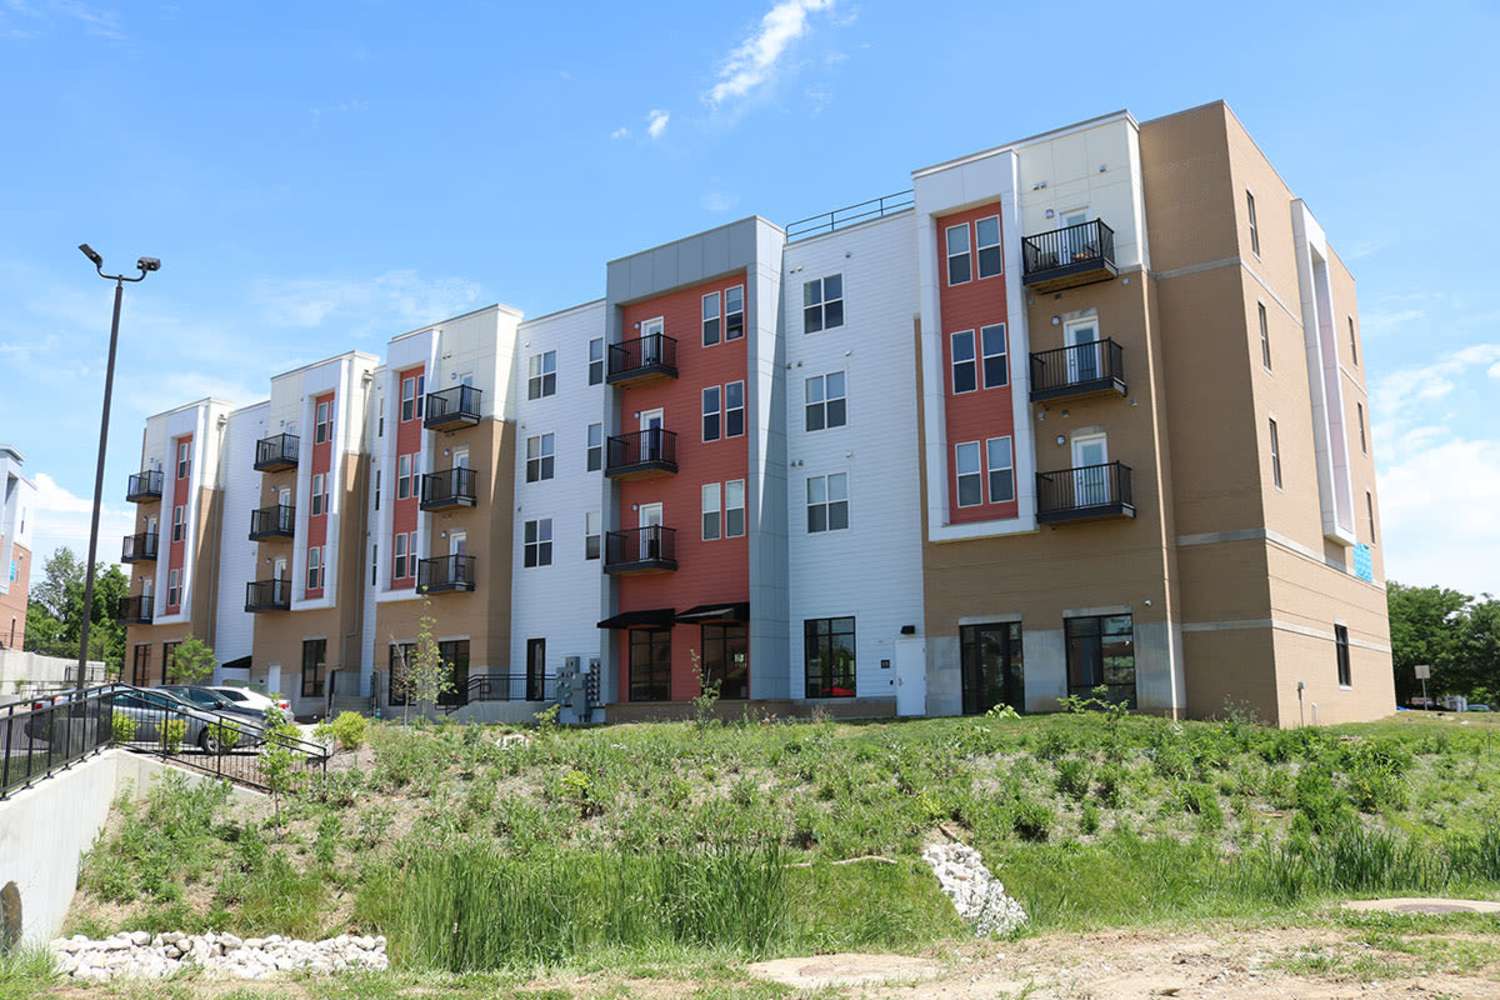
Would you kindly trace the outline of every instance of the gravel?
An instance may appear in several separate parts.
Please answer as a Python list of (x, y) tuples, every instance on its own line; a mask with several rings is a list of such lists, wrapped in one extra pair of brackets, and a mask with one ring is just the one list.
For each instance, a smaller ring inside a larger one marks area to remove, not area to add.
[(930, 865), (942, 888), (963, 920), (973, 926), (977, 936), (986, 937), (1008, 935), (1026, 924), (1028, 917), (1021, 905), (1006, 893), (1003, 885), (985, 866), (978, 851), (964, 844), (931, 844), (922, 853), (923, 859)]
[(118, 933), (100, 941), (82, 935), (54, 940), (50, 946), (60, 972), (77, 980), (99, 982), (115, 979), (166, 979), (190, 968), (201, 970), (204, 975), (255, 981), (291, 971), (325, 974), (355, 969), (383, 970), (388, 967), (385, 938), (345, 935), (313, 943), (277, 936), (243, 939), (228, 933), (189, 934), (170, 932), (153, 935), (143, 931)]

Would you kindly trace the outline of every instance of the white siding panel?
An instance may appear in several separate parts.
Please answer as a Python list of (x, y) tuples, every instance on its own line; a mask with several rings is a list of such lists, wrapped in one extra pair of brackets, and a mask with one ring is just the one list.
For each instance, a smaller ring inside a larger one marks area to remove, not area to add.
[(219, 562), (219, 578), (214, 645), (216, 660), (220, 663), (251, 655), (255, 616), (244, 610), (246, 584), (257, 579), (258, 543), (249, 539), (250, 512), (261, 506), (261, 473), (254, 469), (255, 442), (268, 435), (266, 428), (271, 409), (269, 401), (230, 413), (222, 443), (221, 481), (223, 492)]

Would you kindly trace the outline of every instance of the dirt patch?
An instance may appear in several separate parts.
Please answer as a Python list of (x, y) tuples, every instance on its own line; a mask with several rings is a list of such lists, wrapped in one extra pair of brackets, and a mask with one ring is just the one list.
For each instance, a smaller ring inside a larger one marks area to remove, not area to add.
[(899, 955), (844, 953), (802, 958), (779, 959), (752, 964), (747, 968), (751, 974), (800, 989), (859, 986), (933, 979), (940, 974), (941, 968), (931, 960)]
[(1437, 915), (1461, 913), (1478, 913), (1495, 914), (1500, 913), (1500, 902), (1495, 901), (1442, 898), (1421, 898), (1413, 897), (1350, 901), (1343, 904), (1345, 909), (1360, 912), (1380, 912), (1400, 914), (1416, 914)]

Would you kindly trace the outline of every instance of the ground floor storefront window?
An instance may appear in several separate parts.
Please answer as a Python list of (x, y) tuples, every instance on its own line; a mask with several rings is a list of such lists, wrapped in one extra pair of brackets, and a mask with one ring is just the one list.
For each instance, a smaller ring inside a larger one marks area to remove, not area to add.
[(1020, 622), (963, 625), (960, 630), (962, 686), (962, 705), (964, 714), (982, 714), (999, 705), (1008, 705), (1019, 712), (1025, 710), (1023, 654)]
[(856, 664), (855, 619), (851, 617), (805, 620), (804, 654), (806, 698), (854, 697), (856, 693)]
[(438, 696), (438, 705), (451, 706), (467, 704), (470, 661), (469, 640), (452, 640), (438, 643), (440, 661), (447, 672), (447, 689)]
[(1097, 687), (1104, 687), (1109, 701), (1132, 708), (1137, 707), (1135, 658), (1133, 640), (1133, 619), (1130, 614), (1071, 618), (1065, 620), (1069, 695), (1089, 698)]
[(671, 696), (671, 630), (666, 628), (635, 628), (629, 630), (629, 700), (633, 702), (668, 701)]
[(705, 682), (719, 684), (719, 697), (734, 700), (746, 699), (749, 695), (748, 630), (744, 624), (704, 624), (701, 628), (702, 669)]

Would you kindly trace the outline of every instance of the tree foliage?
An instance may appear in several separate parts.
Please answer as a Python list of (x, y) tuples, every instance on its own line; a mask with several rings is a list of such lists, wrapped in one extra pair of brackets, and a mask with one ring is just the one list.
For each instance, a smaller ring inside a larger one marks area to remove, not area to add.
[(1456, 694), (1490, 703), (1500, 692), (1500, 601), (1488, 594), (1476, 598), (1448, 588), (1406, 586), (1391, 580), (1386, 587), (1398, 702), (1405, 704), (1421, 691), (1421, 684), (1415, 677), (1415, 666), (1428, 665), (1433, 669), (1428, 688), (1429, 695)]
[[(27, 616), (26, 649), (48, 655), (77, 658), (84, 612), (85, 563), (64, 547), (59, 547), (45, 562), (41, 579), (32, 584)], [(120, 598), (129, 595), (129, 580), (119, 567), (101, 562), (97, 565), (90, 621), (89, 659), (103, 661), (110, 676), (118, 676), (123, 662), (126, 628), (115, 619), (115, 612)]]
[(196, 637), (191, 637), (179, 643), (174, 649), (167, 671), (168, 682), (178, 684), (198, 684), (211, 677), (215, 664), (215, 654), (212, 648)]

